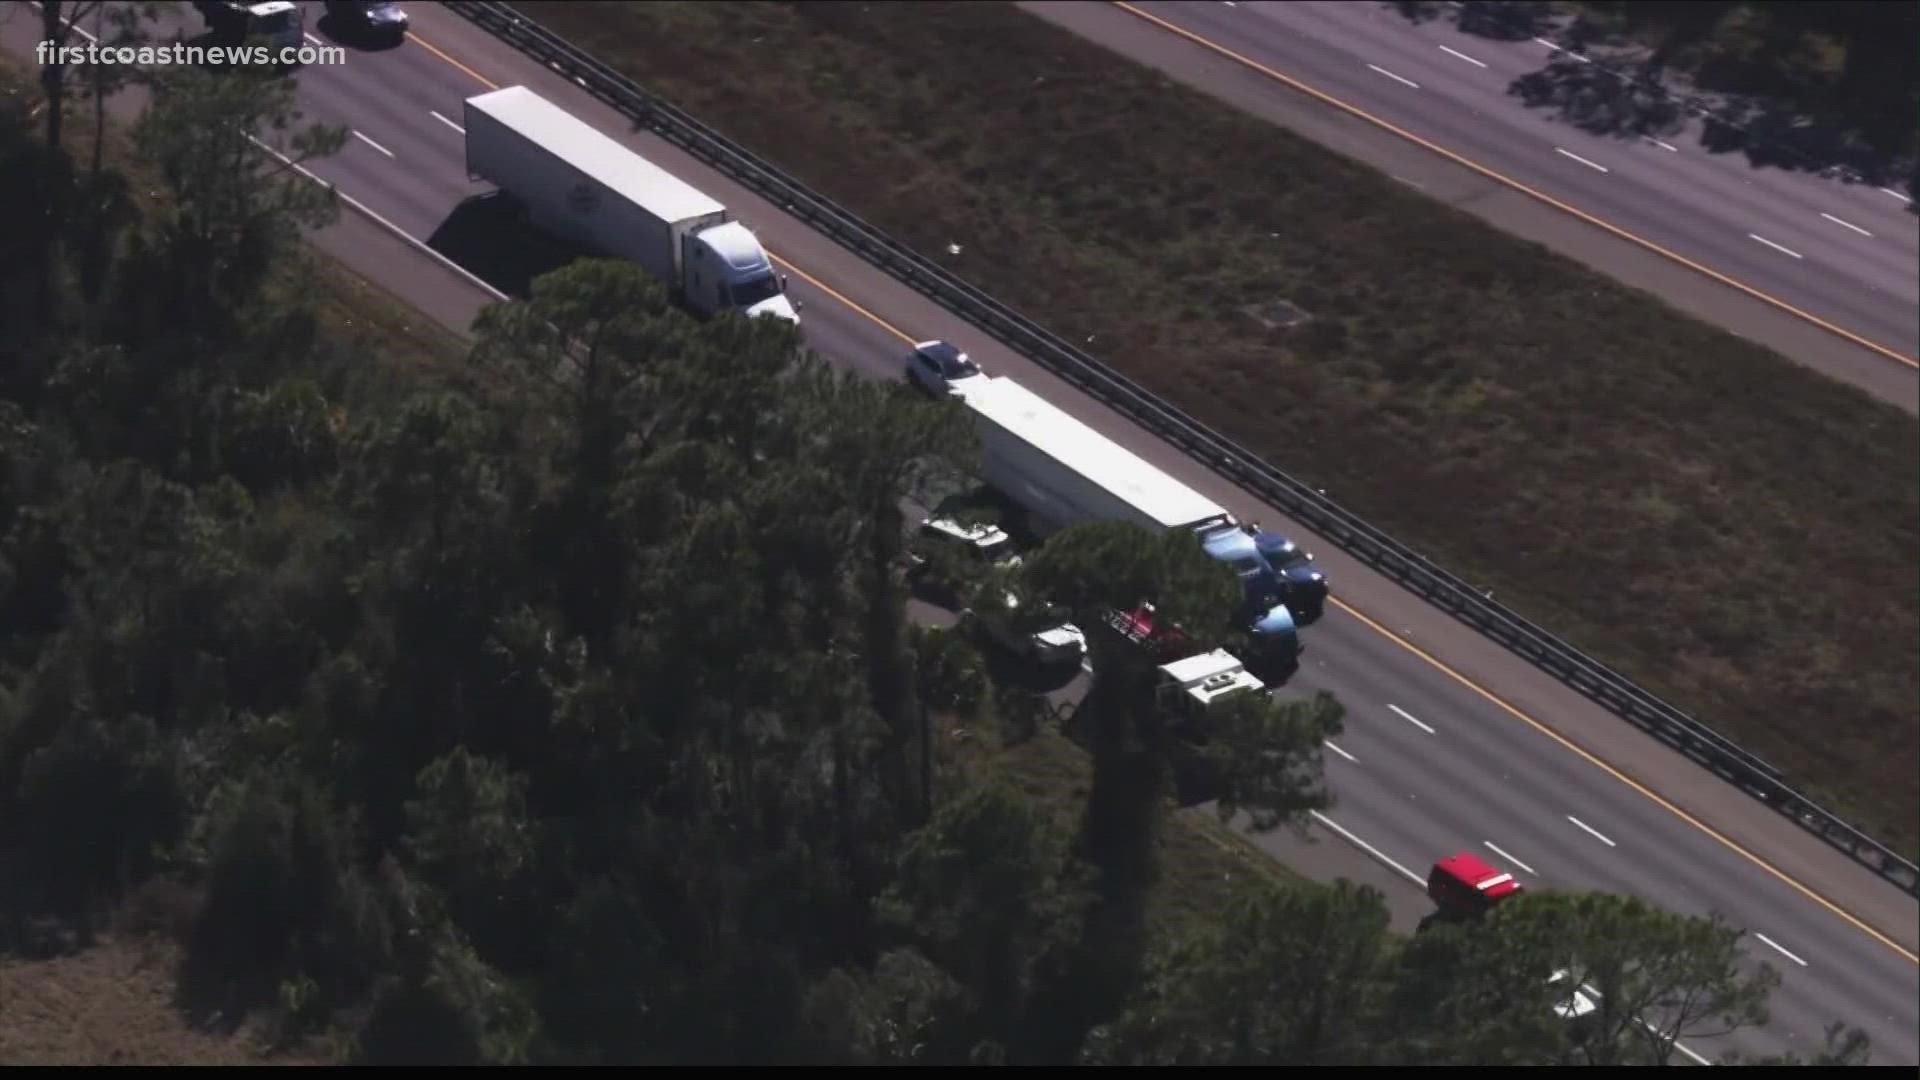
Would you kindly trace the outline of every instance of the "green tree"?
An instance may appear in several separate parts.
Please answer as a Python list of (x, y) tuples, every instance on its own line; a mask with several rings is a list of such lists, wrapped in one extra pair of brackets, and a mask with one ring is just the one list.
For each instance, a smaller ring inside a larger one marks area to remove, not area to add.
[[(851, 572), (864, 601), (864, 639), (872, 704), (888, 732), (887, 763), (896, 798), (911, 806), (908, 749), (919, 742), (923, 762), (930, 754), (914, 708), (904, 600), (896, 570), (903, 556), (907, 522), (900, 507), (906, 498), (925, 504), (932, 490), (952, 483), (978, 448), (976, 437), (963, 412), (951, 402), (935, 405), (894, 393), (895, 389), (847, 371), (830, 369), (816, 363), (800, 367), (802, 423), (810, 435), (821, 471), (834, 478), (847, 511), (847, 548), (856, 553)], [(919, 807), (930, 803), (931, 791), (919, 790)], [(923, 768), (919, 787), (929, 782)]]
[[(1480, 1063), (1624, 1065), (1673, 1063), (1676, 1041), (1723, 1036), (1766, 1021), (1766, 1000), (1779, 981), (1778, 973), (1764, 962), (1750, 972), (1739, 943), (1743, 933), (1718, 918), (1675, 915), (1635, 898), (1596, 893), (1527, 893), (1499, 906), (1482, 922), (1423, 933), (1408, 947), (1397, 992), (1398, 1015), (1390, 1028), (1402, 1033), (1401, 1059)], [(1578, 987), (1595, 1007), (1574, 1018), (1562, 1012)]]
[(333, 190), (299, 174), (301, 164), (336, 152), (345, 140), (345, 128), (303, 123), (292, 80), (235, 80), (193, 68), (173, 67), (153, 79), (154, 100), (134, 129), (135, 147), (163, 184), (167, 197), (153, 213), (154, 244), (133, 286), (150, 294), (137, 297), (145, 311), (166, 311), (174, 324), (206, 335), (248, 309), (269, 277), (265, 271), (309, 229), (326, 223), (337, 210)]
[(969, 1048), (966, 1041), (968, 1005), (964, 989), (943, 968), (911, 948), (890, 950), (879, 957), (871, 972), (836, 968), (811, 987), (803, 1004), (804, 1054), (821, 1065), (923, 1065), (1000, 1064), (996, 1049), (989, 1043)]
[(993, 699), (991, 684), (982, 654), (965, 635), (953, 629), (916, 627), (913, 634), (916, 651), (917, 696), (927, 707), (962, 717), (977, 717)]
[(1778, 1055), (1745, 1055), (1735, 1050), (1723, 1056), (1721, 1063), (1729, 1065), (1773, 1066), (1862, 1066), (1871, 1064), (1871, 1044), (1867, 1033), (1856, 1027), (1849, 1027), (1842, 1022), (1836, 1022), (1826, 1027), (1821, 1048), (1810, 1054), (1791, 1052)]
[(49, 160), (55, 167), (50, 178), (57, 182), (47, 192), (54, 197), (46, 227), (38, 231), (36, 297), (37, 324), (44, 327), (52, 324), (56, 299), (56, 266), (59, 255), (57, 239), (69, 211), (70, 173), (63, 145), (68, 69), (65, 52), (71, 45), (79, 24), (103, 5), (101, 1), (68, 3), (63, 0), (47, 0), (40, 4), (41, 39), (55, 50), (41, 68), (40, 79), (46, 105), (45, 145), (52, 153)]
[(111, 724), (83, 715), (71, 717), (50, 743), (25, 755), (17, 800), (12, 800), (8, 815), (29, 826), (18, 833), (25, 839), (27, 860), (22, 868), (55, 912), (88, 916), (96, 903), (117, 899), (154, 870), (161, 856), (178, 842), (187, 814), (178, 784), (174, 745), (146, 717), (132, 716)]
[(1342, 880), (1332, 886), (1282, 886), (1256, 879), (1240, 887), (1219, 924), (1159, 950), (1140, 989), (1117, 1020), (1091, 1032), (1085, 1059), (1093, 1063), (1147, 1065), (1363, 1065), (1373, 1061), (1382, 1000), (1390, 971), (1389, 918), (1383, 897), (1375, 890)]
[(365, 988), (392, 958), (391, 920), (373, 884), (359, 872), (342, 825), (322, 795), (308, 782), (256, 771), (225, 791), (208, 826), (209, 873), (205, 904), (195, 921), (182, 972), (188, 999), (203, 1018), (222, 1013), (233, 1022), (250, 1007), (278, 999), (294, 1020), (315, 1021)]
[[(1071, 1014), (1056, 1025), (1060, 1036), (1042, 1055), (1059, 1062), (1077, 1055), (1083, 1032), (1114, 1015), (1140, 977), (1146, 950), (1145, 901), (1156, 874), (1154, 839), (1162, 820), (1170, 764), (1191, 762), (1197, 753), (1179, 737), (1157, 693), (1155, 664), (1172, 658), (1101, 631), (1103, 613), (1152, 601), (1159, 625), (1178, 627), (1186, 636), (1186, 652), (1198, 653), (1228, 638), (1243, 588), (1230, 569), (1206, 555), (1192, 534), (1180, 529), (1157, 535), (1124, 523), (1097, 522), (1064, 529), (1024, 564), (1024, 595), (1047, 597), (1070, 608), (1081, 625), (1096, 628), (1088, 643), (1094, 676), (1073, 719), (1091, 750), (1094, 773), (1077, 847), (1100, 872), (1101, 902), (1092, 913), (1078, 958), (1077, 993), (1059, 1004)], [(1273, 826), (1325, 801), (1318, 782), (1319, 734), (1338, 723), (1337, 705), (1318, 697), (1311, 703), (1226, 709), (1198, 757), (1226, 767), (1214, 771), (1231, 786), (1220, 794), (1224, 814), (1245, 807), (1262, 825)]]
[(382, 986), (357, 1037), (355, 1064), (374, 1066), (507, 1066), (528, 1064), (539, 1035), (539, 1018), (524, 988), (484, 962), (453, 930), (442, 926), (436, 933), (420, 964)]
[(1076, 525), (1057, 533), (1024, 564), (1028, 584), (1025, 593), (1047, 597), (1070, 608), (1090, 625), (1098, 623), (1098, 613), (1104, 608), (1132, 609), (1144, 600), (1154, 602), (1163, 621), (1180, 626), (1200, 649), (1224, 639), (1242, 588), (1230, 569), (1206, 555), (1191, 533), (1175, 529), (1156, 534), (1127, 523), (1101, 521)]
[(1027, 1058), (1034, 1027), (1052, 1020), (1032, 1009), (1037, 994), (1060, 983), (1080, 934), (1092, 893), (1089, 869), (1072, 857), (1070, 840), (1041, 810), (990, 780), (943, 803), (929, 823), (909, 837), (899, 859), (897, 877), (879, 902), (885, 924), (909, 939), (967, 992), (970, 1036), (955, 1043), (970, 1049), (992, 1042), (1017, 1061)]
[(1303, 825), (1308, 811), (1330, 807), (1333, 798), (1325, 783), (1321, 747), (1343, 731), (1344, 706), (1328, 691), (1318, 691), (1308, 698), (1279, 698), (1262, 695), (1229, 696), (1214, 703), (1205, 719), (1206, 741), (1197, 754), (1203, 771), (1217, 790), (1216, 810), (1224, 823), (1245, 812), (1254, 831), (1265, 832), (1288, 824)]
[(40, 80), (47, 100), (46, 143), (51, 149), (62, 150), (66, 83), (66, 75), (70, 66), (65, 59), (65, 51), (72, 43), (80, 25), (104, 5), (101, 1), (68, 3), (64, 0), (47, 0), (39, 4), (41, 19), (41, 39), (55, 48), (49, 62), (42, 65)]
[(1486, 929), (1507, 945), (1514, 968), (1544, 980), (1558, 970), (1567, 972), (1563, 983), (1595, 988), (1598, 1007), (1589, 1021), (1577, 1027), (1577, 1044), (1567, 1056), (1578, 1062), (1601, 1065), (1673, 1062), (1676, 1040), (1721, 1036), (1767, 1021), (1766, 999), (1779, 982), (1778, 972), (1764, 962), (1749, 975), (1739, 943), (1744, 934), (1717, 915), (1704, 919), (1670, 913), (1635, 897), (1588, 893), (1532, 895), (1495, 909)]
[(612, 500), (624, 453), (644, 457), (667, 433), (659, 430), (666, 394), (658, 372), (648, 371), (653, 359), (711, 354), (697, 343), (695, 323), (670, 311), (663, 287), (640, 267), (617, 259), (582, 259), (535, 280), (529, 301), (489, 305), (477, 319), (473, 361), (482, 368), (502, 372), (523, 392), (536, 395), (541, 407), (529, 414), (555, 430), (548, 444), (563, 485), (542, 515), (538, 538), (559, 569), (562, 604), (571, 622), (595, 650), (603, 653), (622, 612), (629, 610), (627, 546), (614, 528)]
[[(89, 302), (99, 300), (110, 255), (109, 248), (117, 232), (133, 220), (123, 176), (105, 170), (105, 149), (109, 125), (106, 106), (110, 97), (140, 79), (140, 69), (134, 65), (93, 63), (81, 69), (93, 107), (93, 132), (90, 164), (81, 193), (80, 283), (82, 296)], [(136, 47), (151, 42), (146, 26), (157, 21), (166, 6), (154, 0), (138, 0), (111, 6), (97, 3), (91, 6), (94, 38), (104, 47)]]
[(422, 769), (417, 779), (418, 797), (406, 803), (408, 830), (400, 846), (423, 877), (444, 889), (453, 920), (483, 949), (517, 959), (538, 955), (534, 944), (544, 928), (526, 893), (534, 871), (536, 838), (525, 809), (526, 779), (460, 746)]
[(684, 980), (669, 966), (670, 948), (666, 933), (642, 907), (642, 882), (611, 875), (587, 881), (559, 914), (548, 942), (546, 977), (541, 981), (540, 1006), (549, 1036), (556, 1042), (548, 1056), (573, 1064), (639, 1064), (666, 1061), (663, 1045), (673, 1025), (686, 1017), (680, 1006), (685, 994)]

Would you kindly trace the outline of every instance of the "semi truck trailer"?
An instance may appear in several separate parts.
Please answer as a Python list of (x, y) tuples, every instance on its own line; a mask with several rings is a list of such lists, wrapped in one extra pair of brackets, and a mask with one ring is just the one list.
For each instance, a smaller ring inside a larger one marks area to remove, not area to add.
[[(972, 378), (959, 398), (973, 418), (982, 448), (982, 477), (987, 484), (1023, 510), (1033, 531), (1043, 536), (1076, 523), (1099, 520), (1126, 521), (1152, 531), (1182, 530), (1192, 533), (1207, 552), (1219, 558), (1208, 538), (1245, 530), (1230, 512), (1133, 454), (1008, 377)], [(1301, 651), (1295, 619), (1274, 591), (1248, 583), (1248, 602), (1241, 616), (1260, 648), (1263, 662), (1292, 663)]]
[(721, 204), (524, 86), (511, 86), (466, 99), (464, 110), (468, 176), (494, 183), (531, 225), (578, 249), (635, 262), (665, 284), (675, 300), (706, 318), (731, 310), (799, 323), (796, 307), (785, 294), (785, 283), (756, 237)]

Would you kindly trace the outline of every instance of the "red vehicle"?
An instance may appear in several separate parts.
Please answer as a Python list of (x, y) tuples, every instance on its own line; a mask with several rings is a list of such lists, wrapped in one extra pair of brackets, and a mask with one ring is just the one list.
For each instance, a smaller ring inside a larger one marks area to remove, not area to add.
[(1143, 601), (1138, 607), (1129, 611), (1110, 609), (1104, 615), (1104, 623), (1128, 641), (1146, 649), (1158, 660), (1181, 658), (1198, 650), (1177, 625), (1161, 620), (1152, 602)]
[(1481, 915), (1503, 900), (1523, 892), (1523, 887), (1511, 874), (1498, 870), (1471, 853), (1461, 852), (1437, 861), (1433, 866), (1427, 882), (1427, 891), (1443, 916), (1468, 917)]
[[(1430, 872), (1426, 889), (1439, 910), (1421, 921), (1423, 931), (1435, 920), (1458, 922), (1478, 918), (1500, 903), (1523, 892), (1523, 887), (1511, 874), (1498, 870), (1471, 853), (1461, 852), (1437, 861)], [(1574, 978), (1568, 969), (1559, 969), (1550, 974), (1547, 983), (1554, 988), (1554, 1015), (1571, 1023), (1584, 1023), (1600, 1009), (1601, 993), (1592, 986), (1584, 983), (1566, 987)], [(1692, 1051), (1680, 1046), (1680, 1051), (1702, 1064), (1708, 1063)]]

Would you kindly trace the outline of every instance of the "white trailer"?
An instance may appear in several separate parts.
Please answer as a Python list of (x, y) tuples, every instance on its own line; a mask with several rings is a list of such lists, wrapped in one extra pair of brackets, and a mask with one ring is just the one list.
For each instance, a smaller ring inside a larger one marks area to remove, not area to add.
[(1043, 535), (1085, 520), (1127, 520), (1153, 531), (1182, 528), (1200, 532), (1237, 524), (1230, 513), (1009, 378), (1000, 376), (968, 388), (963, 400), (973, 415), (982, 446), (983, 480), (1025, 510), (1033, 527)]
[(664, 283), (675, 297), (703, 317), (738, 309), (750, 316), (768, 315), (799, 323), (795, 307), (784, 294), (785, 282), (754, 235), (719, 203), (524, 86), (511, 86), (466, 99), (464, 112), (467, 171), (513, 197), (532, 225), (583, 250), (634, 261)]

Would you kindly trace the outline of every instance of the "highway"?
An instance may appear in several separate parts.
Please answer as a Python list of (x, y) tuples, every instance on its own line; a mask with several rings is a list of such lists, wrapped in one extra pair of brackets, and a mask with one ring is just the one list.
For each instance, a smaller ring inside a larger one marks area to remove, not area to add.
[[(437, 6), (414, 4), (414, 38), (394, 50), (354, 52), (341, 67), (309, 67), (299, 74), (301, 104), (310, 119), (352, 127), (346, 147), (311, 170), (416, 240), (439, 235), (460, 202), (487, 189), (466, 179), (460, 129), (462, 99), (496, 85), (526, 84), (737, 209), (791, 274), (809, 345), (826, 357), (877, 377), (897, 378), (907, 338), (937, 336), (959, 341), (993, 373), (1010, 375), (1241, 515), (1296, 534), (1316, 555), (1334, 583), (1337, 604), (1303, 635), (1309, 651), (1288, 692), (1330, 689), (1348, 706), (1348, 729), (1326, 756), (1336, 803), (1311, 847), (1283, 834), (1255, 841), (1316, 878), (1343, 875), (1382, 884), (1402, 925), (1425, 905), (1415, 882), (1436, 855), (1472, 848), (1534, 885), (1630, 891), (1685, 913), (1718, 911), (1755, 934), (1749, 950), (1783, 972), (1772, 1025), (1730, 1041), (1750, 1053), (1814, 1048), (1826, 1023), (1841, 1019), (1869, 1032), (1877, 1063), (1919, 1064), (1914, 901), (1687, 760), (1450, 619), (1182, 455), (666, 143), (628, 132), (623, 119), (568, 82)], [(317, 238), (323, 248), (457, 329), (487, 297), (425, 255), (407, 249), (354, 212)], [(28, 57), (36, 34), (17, 3), (0, 25), (0, 43), (15, 57)], [(318, 5), (310, 3), (309, 29), (319, 38)], [(1723, 1047), (1703, 1041), (1689, 1046), (1711, 1056)]]
[[(1591, 133), (1507, 92), (1514, 79), (1545, 69), (1556, 50), (1538, 40), (1502, 41), (1459, 32), (1450, 16), (1415, 24), (1383, 4), (1311, 0), (1178, 3), (1144, 1), (1129, 6), (1246, 60), (1239, 62), (1119, 6), (1103, 3), (1033, 3), (1028, 10), (1340, 152), (1366, 161), (1438, 198), (1567, 254), (1697, 315), (1913, 411), (1920, 400), (1920, 226), (1901, 193), (1777, 168), (1752, 168), (1743, 153), (1707, 153), (1698, 119), (1656, 137)], [(1273, 75), (1289, 78), (1674, 254), (1663, 257), (1480, 176), (1383, 128), (1346, 115)], [(1754, 299), (1681, 264), (1684, 258), (1897, 354), (1892, 359)]]

